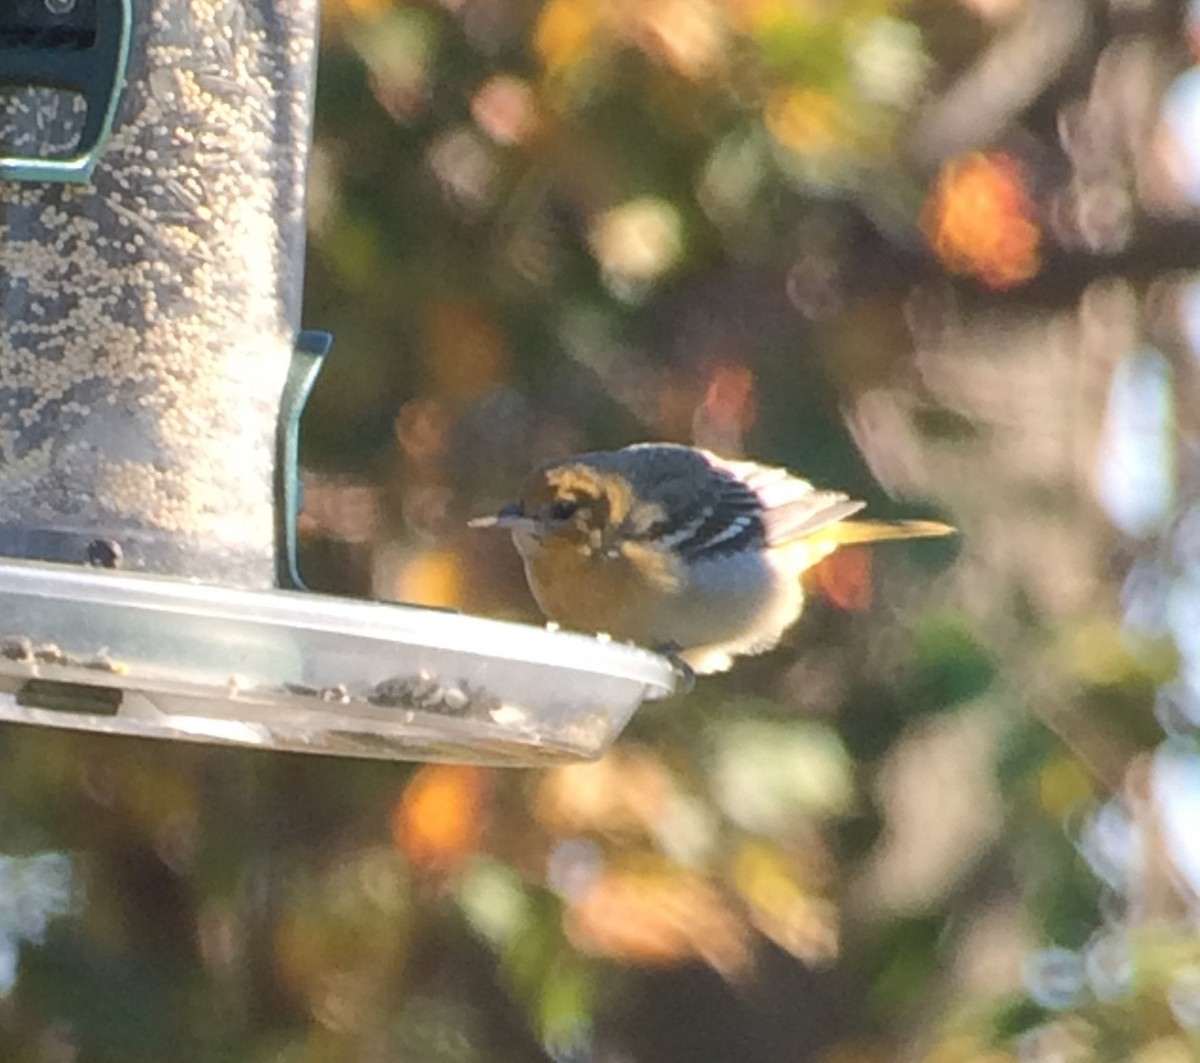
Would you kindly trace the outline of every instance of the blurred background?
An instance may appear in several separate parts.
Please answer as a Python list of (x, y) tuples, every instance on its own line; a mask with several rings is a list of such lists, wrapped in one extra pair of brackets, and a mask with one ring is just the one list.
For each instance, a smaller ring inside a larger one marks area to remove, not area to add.
[(19, 1061), (398, 1063), (1090, 1063), (1200, 1060), (1200, 5), (1143, 0), (324, 0), (305, 323), (337, 337), (304, 422), (303, 572), (316, 589), (540, 622), (507, 537), (467, 531), (464, 521), (507, 500), (535, 461), (648, 439), (681, 441), (785, 465), (870, 502), (872, 516), (937, 516), (962, 530), (956, 539), (841, 552), (813, 574), (808, 611), (777, 651), (644, 710), (600, 763), (545, 771), (393, 765), (146, 743), (5, 726), (0, 736), (0, 1059)]

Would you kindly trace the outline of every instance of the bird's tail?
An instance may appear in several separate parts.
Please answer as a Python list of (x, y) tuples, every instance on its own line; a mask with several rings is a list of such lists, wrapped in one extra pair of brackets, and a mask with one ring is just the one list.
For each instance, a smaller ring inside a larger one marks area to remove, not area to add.
[(894, 540), (939, 537), (955, 533), (954, 527), (939, 522), (914, 520), (890, 521), (866, 520), (861, 521), (841, 520), (826, 525), (812, 533), (786, 543), (777, 548), (781, 557), (785, 559), (797, 575), (802, 574), (844, 546)]
[(949, 525), (935, 521), (913, 520), (888, 521), (868, 520), (844, 520), (828, 526), (815, 533), (812, 538), (827, 542), (834, 548), (846, 545), (893, 540), (940, 537), (955, 533), (955, 529)]

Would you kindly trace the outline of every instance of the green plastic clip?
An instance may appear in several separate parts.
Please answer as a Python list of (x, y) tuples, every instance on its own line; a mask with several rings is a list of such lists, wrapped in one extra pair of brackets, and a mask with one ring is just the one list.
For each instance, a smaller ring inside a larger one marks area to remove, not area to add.
[(29, 182), (87, 183), (110, 134), (120, 96), (125, 83), (132, 31), (132, 0), (50, 1), (32, 0), (3, 0), (6, 10), (0, 17), (0, 86), (40, 86), (78, 91), (85, 100), (86, 114), (76, 154), (63, 158), (12, 155), (0, 156), (0, 179)]
[(282, 394), (276, 441), (275, 495), (276, 529), (277, 585), (284, 589), (307, 590), (298, 570), (297, 521), (302, 504), (302, 487), (298, 466), (300, 422), (307, 401), (324, 360), (332, 346), (333, 336), (325, 332), (306, 330), (297, 334), (291, 363)]

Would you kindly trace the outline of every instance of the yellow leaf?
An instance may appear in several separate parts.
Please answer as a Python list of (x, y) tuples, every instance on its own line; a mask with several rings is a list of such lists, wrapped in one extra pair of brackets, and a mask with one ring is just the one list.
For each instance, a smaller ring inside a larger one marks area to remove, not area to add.
[(576, 64), (589, 49), (591, 37), (598, 21), (595, 0), (551, 0), (541, 11), (534, 33), (534, 48), (548, 70), (553, 73)]

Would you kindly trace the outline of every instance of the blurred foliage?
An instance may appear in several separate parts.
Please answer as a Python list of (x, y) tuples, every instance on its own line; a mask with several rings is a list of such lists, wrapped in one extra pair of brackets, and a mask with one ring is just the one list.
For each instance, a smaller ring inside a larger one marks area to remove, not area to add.
[(770, 459), (868, 500), (878, 516), (939, 512), (963, 529), (959, 541), (840, 553), (811, 574), (807, 613), (779, 650), (643, 712), (601, 762), (528, 774), (454, 765), (386, 765), (155, 745), (9, 727), (0, 754), (0, 1059), (60, 1061), (608, 1061), (1029, 1063), (1200, 1059), (1199, 791), (1200, 589), (1197, 339), (1196, 10), (1166, 3), (950, 0), (325, 0), (311, 195), (306, 321), (337, 336), (305, 421), (304, 572), (318, 588), (539, 621), (508, 542), (465, 530), (465, 518), (503, 502), (535, 460), (653, 437)]

